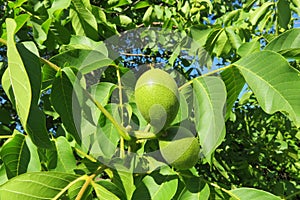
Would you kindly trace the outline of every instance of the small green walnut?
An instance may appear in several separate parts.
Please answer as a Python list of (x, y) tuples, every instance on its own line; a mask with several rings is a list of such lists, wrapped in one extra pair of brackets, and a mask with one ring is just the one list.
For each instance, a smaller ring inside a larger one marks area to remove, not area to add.
[(166, 72), (160, 69), (151, 69), (142, 74), (137, 81), (135, 89), (135, 100), (138, 108), (145, 120), (153, 126), (157, 131), (161, 130), (169, 125), (175, 118), (178, 112), (179, 106), (179, 93), (177, 85), (174, 79)]
[(188, 169), (194, 166), (197, 162), (199, 158), (200, 147), (197, 138), (187, 128), (181, 127), (177, 127), (169, 127), (166, 131), (166, 137), (160, 138), (159, 142), (159, 146), (161, 154), (168, 164), (176, 168), (181, 170)]

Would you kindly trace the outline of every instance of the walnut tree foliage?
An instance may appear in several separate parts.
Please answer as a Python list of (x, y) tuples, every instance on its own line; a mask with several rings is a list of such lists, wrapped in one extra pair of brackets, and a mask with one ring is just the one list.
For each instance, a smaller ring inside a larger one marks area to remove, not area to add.
[[(300, 76), (299, 72), (300, 44), (300, 29), (296, 28), (299, 23), (300, 0), (261, 1), (257, 0), (226, 1), (190, 0), (107, 0), (17, 0), (13, 1), (0, 1), (0, 146), (0, 199), (205, 199), (300, 199), (300, 130)], [(135, 79), (149, 67), (157, 66), (171, 74), (179, 85), (180, 99), (180, 111), (171, 125), (182, 125), (190, 128), (198, 139), (201, 151), (197, 165), (187, 170), (179, 170), (164, 163), (159, 153), (152, 156), (151, 152), (158, 150), (157, 137), (149, 131), (149, 127), (137, 109), (133, 93)]]

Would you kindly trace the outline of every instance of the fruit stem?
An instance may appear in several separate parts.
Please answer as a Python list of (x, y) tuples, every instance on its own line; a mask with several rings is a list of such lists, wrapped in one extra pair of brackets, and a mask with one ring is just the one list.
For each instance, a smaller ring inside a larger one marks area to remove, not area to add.
[(157, 139), (161, 134), (161, 132), (156, 134), (152, 132), (136, 131), (134, 131), (134, 135), (133, 135), (137, 140), (152, 139)]
[(12, 135), (2, 135), (1, 134), (0, 139), (5, 139), (12, 138), (14, 136)]
[[(117, 75), (118, 82), (119, 96), (119, 106), (121, 110), (121, 125), (124, 126), (124, 112), (123, 103), (122, 86), (120, 72), (119, 67), (117, 66), (115, 66)], [(125, 151), (124, 140), (122, 136), (120, 139), (120, 157), (123, 158), (125, 157)]]
[[(222, 67), (207, 73), (200, 76), (198, 77), (204, 77), (212, 75), (217, 73), (221, 71), (223, 71), (229, 68), (233, 67), (233, 65), (227, 65), (229, 66)], [(189, 85), (191, 85), (193, 83), (194, 79), (191, 80), (187, 82), (181, 86), (180, 85), (179, 90), (181, 90)]]
[(49, 66), (56, 71), (59, 71), (61, 68), (56, 65), (48, 60), (41, 57), (39, 58), (41, 62)]
[(124, 139), (122, 136), (120, 139), (120, 158), (124, 158), (125, 156), (125, 150)]
[(121, 111), (121, 124), (124, 125), (124, 115), (123, 102), (122, 87), (120, 72), (119, 67), (115, 66), (116, 68), (118, 82), (119, 96), (119, 104)]
[(87, 154), (81, 150), (75, 147), (74, 148), (76, 152), (77, 153), (81, 155), (82, 156), (83, 156), (89, 160), (93, 162), (97, 162), (97, 160), (91, 156)]
[(117, 122), (111, 114), (96, 100), (85, 90), (84, 90), (88, 96), (89, 98), (97, 107), (108, 119), (117, 129), (117, 130), (121, 137), (123, 137), (125, 140), (130, 141), (132, 139), (125, 128)]
[(150, 123), (149, 125), (148, 123), (147, 126), (145, 128), (143, 132), (149, 132), (149, 131), (151, 127)]
[(239, 200), (241, 199), (230, 191), (225, 189), (226, 188), (223, 188), (218, 185), (217, 184), (206, 181), (207, 182), (212, 186), (218, 189), (223, 191), (232, 197), (237, 200)]

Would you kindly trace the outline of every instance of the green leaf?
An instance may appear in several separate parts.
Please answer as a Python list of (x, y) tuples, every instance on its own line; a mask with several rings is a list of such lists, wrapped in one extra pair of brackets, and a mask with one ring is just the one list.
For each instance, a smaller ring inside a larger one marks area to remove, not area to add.
[(48, 47), (48, 49), (53, 49), (57, 48), (57, 43), (61, 44), (65, 44), (69, 43), (71, 35), (70, 31), (64, 26), (59, 23), (61, 22), (55, 21), (51, 21), (50, 20), (51, 24), (49, 24), (48, 32), (47, 41), (45, 41), (44, 45)]
[(13, 105), (13, 107), (17, 107), (15, 105), (15, 98), (13, 92), (12, 86), (10, 80), (9, 69), (7, 68), (4, 72), (2, 76), (1, 82), (3, 89), (8, 97), (10, 101)]
[(69, 174), (65, 173), (51, 172), (33, 172), (29, 173), (23, 174), (22, 175), (15, 177), (4, 184), (0, 188), (0, 199), (11, 199), (34, 200), (42, 200), (53, 199), (61, 192), (63, 192), (68, 189), (67, 187), (70, 183), (75, 181), (78, 177), (77, 175)]
[(70, 40), (69, 44), (64, 46), (64, 49), (70, 49), (68, 50), (79, 49), (83, 49), (87, 50), (98, 51), (102, 54), (108, 58), (108, 51), (105, 45), (102, 41), (98, 42), (96, 42), (85, 36), (77, 36), (73, 35)]
[(49, 137), (48, 132), (46, 126), (46, 117), (44, 113), (39, 109), (38, 105), (32, 105), (30, 109), (30, 113), (28, 117), (27, 125), (26, 126), (26, 130), (34, 144), (39, 147), (42, 148), (51, 148), (53, 147)]
[(225, 137), (225, 124), (223, 115), (224, 111), (224, 107), (226, 102), (226, 89), (224, 83), (220, 78), (214, 77), (201, 77), (193, 80), (194, 98), (195, 118), (196, 128), (200, 140), (200, 144), (204, 155), (209, 158), (213, 152)]
[[(116, 128), (104, 115), (105, 114), (101, 114), (100, 117), (99, 121), (99, 125), (97, 128), (97, 137), (96, 139), (100, 149), (103, 153), (102, 157), (103, 156), (110, 159), (115, 153), (117, 148), (120, 137)], [(115, 120), (120, 121), (120, 117), (119, 108), (117, 104), (110, 104), (106, 106), (105, 105), (105, 109), (113, 116)]]
[(46, 48), (42, 45), (47, 39), (47, 34), (45, 30), (43, 29), (42, 24), (39, 24), (39, 21), (34, 18), (32, 18), (30, 22), (31, 22), (33, 30), (33, 35), (34, 39), (41, 48)]
[(260, 6), (255, 9), (252, 13), (250, 11), (250, 18), (249, 20), (252, 25), (255, 26), (258, 24), (260, 19), (267, 13), (270, 6), (274, 5), (274, 3), (272, 2), (266, 2), (264, 3)]
[(73, 171), (76, 167), (76, 160), (73, 154), (72, 148), (71, 147), (69, 143), (65, 137), (59, 136), (61, 137), (56, 138), (55, 141), (56, 148), (57, 152), (57, 164), (55, 169), (53, 170), (56, 171), (72, 173)]
[(125, 167), (117, 170), (113, 170), (113, 177), (112, 182), (117, 185), (118, 188), (125, 194), (126, 194), (127, 199), (132, 199), (132, 196), (134, 191), (136, 187), (134, 184), (133, 174), (125, 170), (127, 170)]
[(125, 15), (119, 15), (116, 19), (116, 23), (122, 26), (127, 26), (132, 23), (132, 19), (129, 17)]
[(0, 185), (1, 185), (8, 181), (7, 175), (6, 171), (5, 166), (3, 163), (0, 167)]
[(8, 135), (12, 134), (12, 130), (7, 126), (3, 124), (0, 124), (0, 135)]
[(29, 20), (30, 16), (29, 14), (22, 14), (18, 15), (16, 18), (15, 16), (15, 20), (17, 27), (16, 25), (15, 33), (16, 33), (23, 27), (25, 23)]
[(41, 65), (39, 59), (38, 51), (34, 43), (32, 42), (25, 42), (23, 43), (17, 44), (17, 48), (21, 58), (24, 64), (24, 66), (28, 75), (32, 92), (32, 104), (37, 105), (40, 96), (41, 80)]
[[(65, 68), (65, 70), (60, 72), (59, 72), (58, 76), (54, 79), (52, 86), (51, 96), (50, 96), (52, 104), (55, 110), (60, 116), (64, 125), (64, 126), (69, 133), (75, 138), (79, 144), (81, 140), (74, 120), (74, 116), (75, 108), (79, 108), (78, 100), (74, 92), (74, 95), (73, 92), (73, 85), (65, 72), (69, 69)], [(75, 116), (79, 118), (80, 120), (80, 116)]]
[(143, 22), (147, 24), (149, 24), (151, 19), (151, 17), (153, 10), (153, 6), (149, 6), (145, 13), (143, 17)]
[(291, 4), (291, 9), (299, 15), (300, 13), (300, 0), (291, 0), (292, 6)]
[[(38, 146), (44, 148), (51, 148), (52, 146), (46, 128), (46, 122), (45, 117), (42, 112), (38, 107), (38, 103), (40, 95), (41, 81), (41, 73), (40, 64), (38, 56), (38, 51), (34, 43), (30, 42), (24, 42), (17, 45), (13, 53), (17, 53), (12, 58), (16, 60), (15, 58), (20, 52), (20, 56), (17, 56), (22, 62), (19, 69), (23, 71), (18, 73), (18, 68), (14, 66), (12, 70), (8, 69), (3, 73), (2, 81), (3, 87), (9, 98), (15, 107), (18, 107), (15, 102), (20, 101), (23, 103), (28, 103), (28, 105), (22, 105), (22, 107), (26, 107), (26, 113), (29, 106), (29, 111), (26, 115), (26, 122), (23, 122), (23, 111), (25, 114), (25, 110), (21, 111), (16, 110), (21, 119), (21, 123), (26, 131), (30, 136), (33, 142)], [(21, 93), (17, 95), (16, 91), (19, 91), (20, 89)], [(11, 76), (17, 73), (19, 74), (12, 77)], [(28, 93), (25, 96), (24, 92)], [(28, 80), (29, 84), (25, 82)], [(29, 87), (28, 89), (23, 87)], [(12, 71), (12, 74), (9, 72)], [(39, 121), (39, 123), (35, 122)], [(15, 86), (16, 90), (14, 88)]]
[(252, 188), (248, 188), (244, 187), (246, 188), (239, 188), (231, 190), (230, 191), (233, 195), (234, 193), (234, 197), (239, 199), (242, 200), (248, 200), (252, 199), (259, 200), (280, 200), (281, 198), (270, 193), (265, 191), (259, 190)]
[(230, 12), (225, 14), (224, 17), (224, 25), (226, 26), (231, 25), (229, 24), (233, 21), (235, 21), (239, 18), (241, 11), (241, 9), (236, 9), (238, 10), (234, 10)]
[(270, 51), (261, 51), (263, 52), (254, 53), (241, 59), (235, 63), (238, 68), (245, 79), (247, 83), (254, 93), (257, 98), (260, 105), (266, 113), (272, 114), (276, 112), (276, 111), (287, 112), (291, 118), (298, 127), (300, 126), (300, 106), (299, 102), (300, 96), (300, 88), (296, 86), (300, 85), (300, 79), (299, 72), (292, 68), (289, 64), (280, 54)]
[(226, 114), (225, 119), (228, 119), (230, 115), (232, 108), (240, 93), (242, 89), (245, 84), (245, 81), (243, 77), (240, 73), (238, 69), (236, 67), (232, 67), (225, 70), (221, 73), (222, 80), (224, 81), (226, 88), (227, 93), (226, 108)]
[(231, 27), (226, 27), (225, 30), (225, 32), (231, 45), (234, 49), (237, 49), (241, 46), (242, 42), (240, 36), (233, 31), (235, 30)]
[[(15, 34), (18, 33), (19, 30), (23, 27), (25, 23), (29, 20), (30, 16), (29, 14), (21, 14), (17, 16), (14, 19), (16, 23), (16, 27), (14, 31)], [(1, 37), (1, 38), (6, 39), (7, 39), (7, 32), (4, 32)]]
[[(93, 85), (90, 88), (90, 92), (91, 96), (99, 102), (102, 106), (106, 106), (113, 92), (117, 87), (118, 86), (114, 84), (109, 82), (100, 82), (100, 83)], [(91, 102), (88, 102), (88, 105), (91, 110), (91, 116), (87, 115), (86, 116), (86, 117), (88, 120), (93, 122), (93, 124), (98, 124), (99, 119), (101, 112), (97, 106), (95, 106), (95, 104)]]
[(285, 32), (274, 39), (266, 46), (264, 50), (269, 50), (277, 52), (281, 54), (286, 57), (291, 58), (300, 58), (300, 29), (292, 29)]
[(72, 2), (72, 6), (70, 10), (70, 16), (73, 28), (76, 34), (76, 35), (80, 35), (84, 36), (85, 35), (95, 40), (99, 40), (97, 30), (98, 32), (98, 27), (96, 19), (90, 10), (86, 7), (82, 1), (83, 0), (73, 0)]
[(9, 179), (13, 177), (17, 176), (26, 172), (30, 159), (30, 152), (26, 143), (25, 137), (26, 136), (22, 134), (15, 131), (13, 136), (14, 137), (6, 141), (1, 150), (1, 157), (4, 163), (6, 170), (7, 176)]
[(55, 11), (56, 13), (56, 11), (60, 12), (65, 9), (69, 7), (71, 3), (71, 0), (54, 0), (51, 6), (51, 8), (47, 9), (49, 16), (52, 16)]
[[(28, 118), (27, 123), (24, 127), (26, 131), (29, 135), (34, 143), (38, 146), (42, 148), (50, 148), (52, 147), (46, 127), (46, 119), (43, 113), (39, 108), (38, 105), (40, 97), (41, 83), (41, 65), (39, 59), (39, 54), (37, 48), (33, 42), (24, 42), (17, 45), (17, 49), (20, 54), (24, 64), (27, 73), (29, 78), (32, 94), (30, 110)], [(40, 123), (35, 123), (38, 121)]]
[(241, 44), (239, 48), (237, 49), (237, 53), (239, 56), (243, 57), (252, 53), (260, 51), (260, 45), (259, 38), (256, 38), (252, 40), (252, 41)]
[(32, 98), (32, 93), (31, 88), (30, 81), (22, 60), (17, 49), (15, 45), (14, 36), (14, 32), (16, 28), (16, 22), (12, 19), (6, 18), (7, 34), (7, 46), (8, 68), (8, 73), (13, 92), (15, 99), (16, 109), (21, 121), (22, 125), (26, 128), (26, 125), (30, 109), (31, 102)]
[(192, 178), (185, 179), (185, 186), (179, 196), (178, 200), (196, 200), (201, 199), (205, 200), (209, 199), (210, 195), (210, 189), (208, 184), (206, 183), (201, 179), (197, 177), (190, 177)]
[[(93, 50), (77, 49), (68, 51), (57, 55), (51, 58), (50, 61), (54, 63), (59, 66), (71, 66), (77, 68), (81, 73), (86, 74), (93, 71), (106, 66), (112, 63), (112, 60), (105, 55), (106, 53), (106, 47), (105, 49), (101, 47), (101, 52), (100, 52), (96, 49), (97, 50)], [(49, 80), (50, 77), (48, 75), (47, 79)]]
[(27, 168), (27, 172), (36, 172), (41, 171), (41, 164), (40, 159), (38, 153), (38, 149), (37, 147), (32, 141), (29, 137), (25, 137), (26, 143), (28, 148), (30, 152), (30, 161)]
[(229, 42), (228, 38), (226, 34), (225, 29), (221, 29), (217, 35), (214, 39), (213, 51), (218, 57), (222, 55), (227, 55), (229, 52), (231, 48), (231, 46)]
[(188, 118), (189, 114), (189, 109), (188, 105), (187, 100), (184, 95), (182, 91), (180, 91), (179, 96), (180, 94), (179, 101), (180, 99), (179, 109), (176, 117), (172, 122), (172, 124), (180, 123), (182, 121)]
[(137, 186), (136, 190), (135, 190), (132, 198), (133, 200), (144, 199), (158, 200), (165, 199), (172, 199), (176, 192), (178, 184), (178, 181), (177, 176), (172, 174), (168, 175), (163, 175), (155, 171), (150, 175), (146, 175), (142, 180), (142, 181), (137, 184)]
[[(81, 180), (77, 182), (70, 187), (68, 191), (68, 198), (72, 200), (72, 199), (76, 199), (76, 198), (78, 195), (83, 185), (86, 181), (85, 180)], [(83, 194), (81, 199), (88, 200), (92, 200), (93, 198), (92, 191), (92, 187), (93, 186), (89, 185), (88, 186), (85, 190)]]
[(135, 10), (147, 7), (150, 5), (148, 1), (140, 1), (138, 2), (134, 5), (132, 9)]
[(125, 196), (125, 194), (113, 183), (109, 181), (105, 180), (99, 180), (101, 181), (96, 181), (98, 182), (91, 185), (94, 187), (97, 196), (99, 200), (121, 200), (126, 199)]
[(278, 18), (279, 26), (285, 29), (289, 28), (288, 27), (288, 25), (291, 19), (291, 14), (290, 5), (289, 1), (285, 0), (278, 0), (277, 4), (278, 12)]
[(207, 38), (211, 31), (211, 29), (205, 29), (203, 30), (196, 27), (191, 27), (191, 35), (194, 41), (195, 40), (199, 45), (200, 46), (204, 46), (206, 42)]

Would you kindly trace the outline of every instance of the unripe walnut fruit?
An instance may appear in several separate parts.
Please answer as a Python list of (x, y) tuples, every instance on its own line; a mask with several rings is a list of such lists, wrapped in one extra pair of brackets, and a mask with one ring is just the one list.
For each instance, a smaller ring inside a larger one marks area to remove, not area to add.
[(179, 106), (179, 93), (177, 85), (174, 79), (166, 72), (160, 69), (150, 69), (141, 75), (137, 81), (135, 89), (135, 100), (138, 108), (145, 120), (158, 130), (158, 131), (168, 126), (175, 118), (178, 112)]
[(200, 149), (200, 144), (199, 146), (198, 140), (187, 128), (181, 127), (177, 127), (169, 127), (166, 131), (165, 137), (160, 138), (159, 142), (159, 146), (162, 156), (166, 161), (170, 165), (178, 169), (184, 170), (193, 167), (198, 161)]

